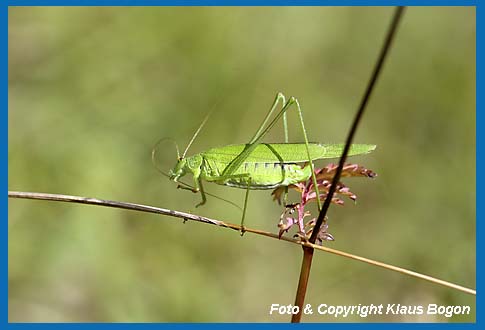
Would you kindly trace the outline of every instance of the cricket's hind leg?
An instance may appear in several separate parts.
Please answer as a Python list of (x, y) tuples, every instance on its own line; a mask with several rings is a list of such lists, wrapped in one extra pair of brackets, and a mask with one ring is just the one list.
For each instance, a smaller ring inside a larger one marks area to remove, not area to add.
[(241, 221), (241, 236), (243, 236), (246, 230), (244, 224), (245, 217), (247, 208), (247, 204), (249, 196), (249, 192), (251, 184), (251, 179), (252, 178), (248, 177), (248, 182), (246, 191), (245, 196), (243, 211), (243, 213)]

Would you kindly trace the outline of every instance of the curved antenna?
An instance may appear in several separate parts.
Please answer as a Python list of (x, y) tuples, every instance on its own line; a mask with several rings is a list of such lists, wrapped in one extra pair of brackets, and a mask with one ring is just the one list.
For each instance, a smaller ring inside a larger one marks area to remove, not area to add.
[(194, 141), (197, 136), (207, 121), (210, 116), (212, 112), (212, 109), (206, 116), (194, 134), (186, 148), (183, 153), (182, 158), (185, 158), (185, 156), (189, 148)]
[(163, 175), (167, 177), (170, 177), (167, 173), (163, 172), (163, 170), (159, 167), (155, 161), (155, 158), (156, 152), (160, 144), (164, 141), (169, 141), (173, 142), (176, 148), (177, 152), (177, 158), (180, 159), (180, 155), (178, 146), (176, 142), (173, 139), (164, 137), (166, 138), (163, 138), (159, 139), (152, 149), (151, 157), (153, 166), (155, 167), (155, 169)]
[[(165, 140), (173, 142), (176, 147), (177, 151), (177, 155), (179, 160), (181, 159), (179, 153), (179, 149), (177, 144), (173, 139), (169, 138), (161, 138), (155, 145), (152, 150), (151, 156), (153, 165), (157, 171), (166, 177), (170, 178), (170, 175), (164, 172), (157, 164), (155, 160), (156, 151), (161, 142)], [(205, 192), (205, 194), (214, 198), (221, 200), (230, 204), (242, 211), (241, 207), (235, 203), (231, 201), (207, 192)], [(179, 180), (177, 183), (185, 187), (192, 189), (194, 189), (194, 187), (184, 182)]]

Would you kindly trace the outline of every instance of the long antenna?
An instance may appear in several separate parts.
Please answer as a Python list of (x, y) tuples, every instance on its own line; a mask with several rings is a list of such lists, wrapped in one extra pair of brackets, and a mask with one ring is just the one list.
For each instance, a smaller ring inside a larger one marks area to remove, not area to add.
[(166, 173), (159, 167), (158, 166), (155, 160), (156, 151), (157, 151), (160, 144), (164, 141), (168, 141), (173, 142), (176, 148), (177, 154), (177, 158), (180, 159), (180, 155), (179, 150), (177, 143), (173, 139), (165, 137), (166, 138), (163, 138), (159, 139), (152, 149), (151, 157), (153, 166), (155, 167), (155, 169), (163, 175), (169, 178), (171, 176)]
[(172, 139), (167, 137), (165, 137), (158, 140), (152, 149), (152, 162), (154, 166), (158, 169), (158, 168), (155, 162), (155, 157), (156, 151), (161, 143), (165, 141), (169, 141), (173, 143), (175, 145), (177, 153), (177, 158), (180, 159), (179, 147), (175, 140)]
[(212, 109), (206, 116), (203, 121), (200, 125), (197, 130), (194, 134), (192, 138), (183, 153), (182, 158), (179, 157), (179, 159), (181, 159), (185, 158), (185, 156), (192, 143), (193, 143), (195, 139), (205, 124), (210, 116), (212, 112)]

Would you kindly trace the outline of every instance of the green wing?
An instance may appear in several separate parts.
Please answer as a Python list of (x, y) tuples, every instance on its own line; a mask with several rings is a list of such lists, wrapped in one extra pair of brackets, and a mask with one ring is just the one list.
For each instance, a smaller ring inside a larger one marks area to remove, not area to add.
[[(298, 163), (308, 161), (307, 151), (304, 143), (283, 143), (269, 144), (263, 143), (257, 145), (253, 150), (243, 161), (246, 163)], [(210, 149), (202, 154), (204, 158), (228, 164), (231, 162), (247, 148), (251, 145), (247, 144), (239, 144), (237, 145), (230, 145), (222, 147)], [(345, 144), (325, 144), (310, 143), (308, 144), (311, 160), (338, 158), (341, 156)], [(349, 152), (348, 156), (363, 154), (373, 151), (376, 147), (375, 145), (365, 144), (353, 144)]]

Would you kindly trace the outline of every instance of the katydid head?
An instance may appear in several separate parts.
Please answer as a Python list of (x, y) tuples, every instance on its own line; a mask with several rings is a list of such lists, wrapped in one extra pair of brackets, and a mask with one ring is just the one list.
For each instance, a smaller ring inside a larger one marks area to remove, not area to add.
[(202, 167), (203, 157), (199, 154), (190, 157), (184, 158), (179, 158), (176, 164), (173, 169), (169, 171), (169, 178), (174, 181), (177, 181), (179, 178), (184, 176), (188, 172), (192, 173), (192, 174), (200, 172), (200, 168)]
[[(197, 130), (189, 143), (182, 156), (180, 154), (178, 146), (176, 142), (169, 138), (163, 138), (158, 141), (152, 150), (152, 162), (155, 168), (163, 175), (167, 177), (171, 180), (179, 183), (178, 187), (194, 191), (198, 190), (197, 180), (199, 180), (203, 163), (203, 157), (200, 153), (190, 157), (185, 157), (186, 153), (207, 120), (210, 114), (209, 113)], [(157, 150), (161, 144), (161, 143), (166, 141), (174, 142), (177, 153), (177, 162), (173, 169), (172, 169), (167, 173), (158, 166), (156, 159)], [(177, 181), (188, 172), (192, 173), (194, 177), (195, 187), (183, 182)], [(241, 207), (234, 203), (228, 200), (206, 192), (205, 194), (223, 201), (227, 202), (242, 211)]]
[(186, 158), (186, 154), (188, 150), (203, 127), (207, 121), (210, 115), (210, 112), (204, 119), (194, 134), (181, 156), (178, 151), (178, 146), (177, 149), (177, 156), (178, 158), (177, 163), (172, 170), (169, 171), (169, 176), (171, 180), (176, 181), (181, 177), (185, 175), (188, 170), (193, 173), (198, 171), (202, 164), (202, 157), (199, 155), (195, 155), (191, 157)]
[(178, 179), (186, 174), (186, 161), (188, 161), (184, 158), (179, 157), (177, 163), (174, 167), (174, 168), (169, 171), (169, 176), (170, 180), (175, 181), (179, 180)]

